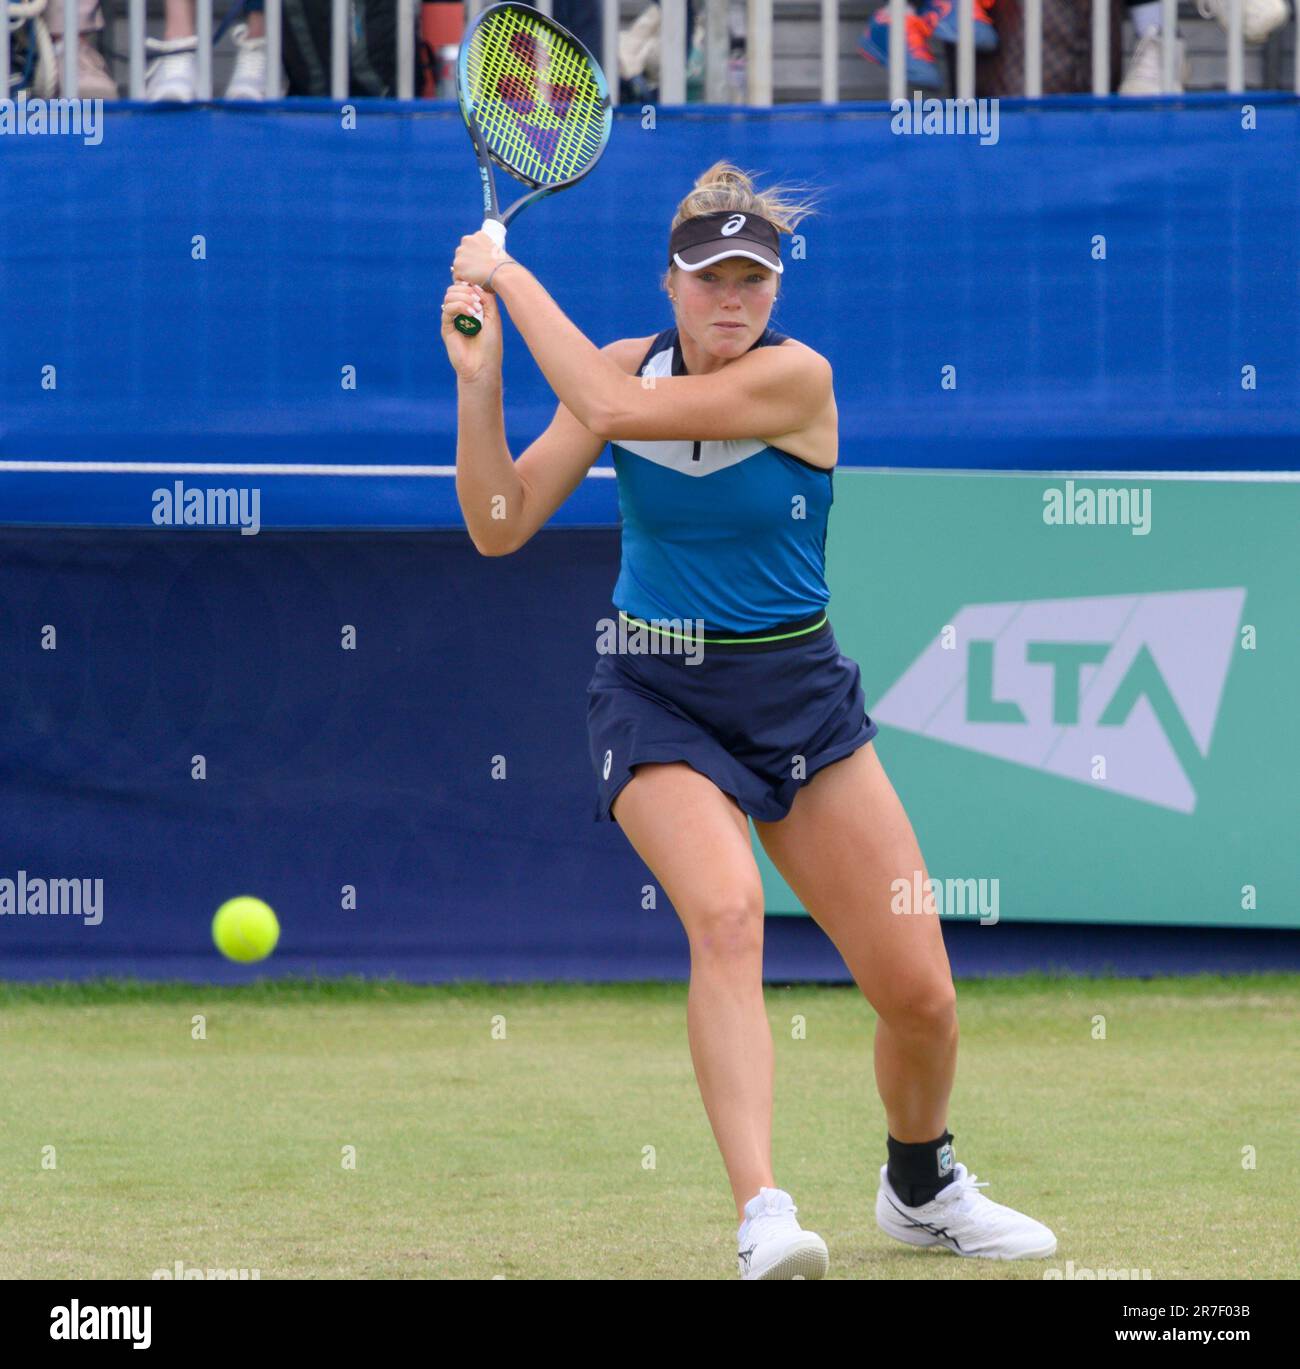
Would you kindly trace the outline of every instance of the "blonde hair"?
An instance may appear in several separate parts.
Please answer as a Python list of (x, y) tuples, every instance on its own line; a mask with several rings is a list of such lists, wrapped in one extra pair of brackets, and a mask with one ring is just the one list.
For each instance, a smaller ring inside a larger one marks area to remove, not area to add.
[[(714, 163), (697, 178), (693, 187), (678, 205), (670, 227), (670, 232), (689, 219), (715, 213), (731, 211), (756, 215), (770, 221), (780, 233), (791, 234), (802, 219), (817, 212), (814, 199), (801, 196), (797, 187), (777, 186), (761, 191), (757, 190), (750, 174), (724, 159)], [(662, 278), (660, 287), (667, 289), (676, 266), (672, 263)]]

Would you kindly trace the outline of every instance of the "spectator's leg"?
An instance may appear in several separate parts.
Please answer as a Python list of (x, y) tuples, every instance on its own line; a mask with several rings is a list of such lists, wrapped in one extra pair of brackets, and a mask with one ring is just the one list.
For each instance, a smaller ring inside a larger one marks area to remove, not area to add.
[(169, 40), (195, 36), (196, 32), (194, 0), (165, 0), (164, 11), (164, 39)]
[(1138, 39), (1149, 33), (1159, 33), (1161, 26), (1161, 0), (1126, 0)]
[[(104, 23), (99, 0), (78, 0), (77, 97), (81, 99), (118, 99), (119, 91), (102, 54), (91, 42), (88, 35), (103, 29)], [(57, 90), (60, 95), (69, 94), (63, 90), (64, 14), (62, 0), (54, 0), (46, 8), (44, 17), (54, 46)]]
[[(78, 0), (78, 31), (83, 34), (103, 30), (104, 23), (99, 0)], [(47, 5), (43, 16), (52, 39), (60, 39), (64, 33), (64, 10), (62, 0), (53, 0)]]
[(146, 49), (153, 57), (145, 73), (146, 100), (190, 102), (196, 98), (197, 84), (197, 43), (194, 6), (194, 0), (164, 0), (164, 38), (146, 38)]
[(244, 20), (232, 30), (231, 36), (238, 54), (225, 91), (225, 99), (261, 101), (266, 98), (267, 71), (266, 28), (263, 0), (245, 0), (243, 11)]
[(264, 0), (246, 0), (244, 8), (249, 38), (265, 37), (266, 31), (264, 8)]

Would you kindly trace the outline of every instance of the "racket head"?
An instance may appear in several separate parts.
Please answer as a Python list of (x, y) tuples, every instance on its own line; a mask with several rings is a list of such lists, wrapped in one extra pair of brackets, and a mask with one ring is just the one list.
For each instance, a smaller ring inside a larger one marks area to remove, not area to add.
[(606, 78), (594, 56), (576, 36), (532, 7), (509, 2), (492, 5), (480, 14), (461, 43), (457, 61), (457, 92), (461, 113), (476, 144), (491, 162), (535, 190), (547, 192), (571, 185), (590, 172), (607, 146), (612, 122), (612, 106)]

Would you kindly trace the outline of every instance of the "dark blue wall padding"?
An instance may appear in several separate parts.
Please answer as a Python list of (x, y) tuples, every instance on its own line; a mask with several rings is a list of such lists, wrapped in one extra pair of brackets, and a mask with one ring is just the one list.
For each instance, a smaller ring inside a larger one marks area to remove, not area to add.
[[(220, 973), (208, 926), (218, 903), (244, 891), (266, 898), (281, 916), (285, 939), (270, 968), (502, 976), (548, 973), (614, 977), (685, 954), (678, 920), (661, 892), (657, 911), (640, 907), (649, 875), (615, 824), (594, 822), (595, 786), (585, 733), (586, 685), (596, 658), (594, 631), (617, 571), (617, 535), (607, 529), (546, 535), (512, 558), (479, 558), (462, 533), (262, 533), (7, 530), (0, 541), (0, 878), (103, 878), (105, 917), (93, 928), (74, 917), (0, 916), (0, 976), (87, 972)], [(43, 625), (57, 626), (57, 650), (41, 649)], [(190, 778), (193, 755), (206, 756), (207, 780)], [(357, 910), (342, 908), (341, 887), (356, 886)], [(341, 630), (356, 627), (357, 650), (341, 650)], [(507, 779), (491, 778), (495, 755), (505, 757)]]
[[(810, 181), (822, 189), (822, 215), (804, 222), (805, 259), (786, 249), (785, 293), (772, 322), (828, 355), (835, 367), (844, 464), (1049, 469), (1276, 469), (1294, 467), (1300, 421), (1294, 386), (1300, 363), (1300, 107), (1291, 96), (1250, 94), (1258, 126), (1243, 128), (1243, 99), (1003, 101), (996, 145), (958, 136), (895, 136), (885, 105), (659, 109), (652, 130), (633, 109), (619, 111), (607, 155), (584, 184), (529, 209), (512, 228), (511, 245), (593, 342), (654, 333), (670, 321), (659, 285), (671, 212), (698, 172), (723, 154), (771, 178)], [(475, 167), (460, 116), (449, 103), (360, 102), (358, 127), (349, 130), (330, 101), (297, 101), (260, 108), (111, 106), (100, 146), (64, 137), (5, 137), (0, 152), (0, 461), (180, 461), (446, 465), (454, 461), (454, 385), (436, 323), (456, 241), (479, 224)], [(299, 480), (267, 502), (273, 524), (459, 526), (450, 481)], [(154, 475), (101, 479), (11, 471), (0, 476), (0, 521), (148, 522)], [(513, 326), (506, 327), (508, 438), (516, 456), (547, 424), (555, 402)], [(613, 487), (601, 486), (560, 513), (557, 522), (613, 522)], [(341, 368), (356, 366), (358, 389), (341, 389)], [(942, 367), (956, 367), (957, 390), (941, 389)], [(57, 389), (40, 387), (44, 366), (57, 367)], [(1242, 367), (1256, 368), (1257, 389), (1241, 389)], [(191, 259), (194, 236), (204, 236), (206, 261)]]

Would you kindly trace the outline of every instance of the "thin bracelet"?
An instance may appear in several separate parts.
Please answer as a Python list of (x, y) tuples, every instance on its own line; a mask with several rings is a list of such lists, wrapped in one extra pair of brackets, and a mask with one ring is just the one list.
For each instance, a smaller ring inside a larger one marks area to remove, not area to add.
[(507, 264), (518, 264), (514, 258), (507, 258), (495, 266), (483, 283), (483, 289), (490, 289), (490, 283), (492, 278), (500, 268)]

